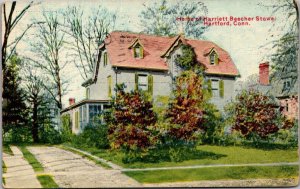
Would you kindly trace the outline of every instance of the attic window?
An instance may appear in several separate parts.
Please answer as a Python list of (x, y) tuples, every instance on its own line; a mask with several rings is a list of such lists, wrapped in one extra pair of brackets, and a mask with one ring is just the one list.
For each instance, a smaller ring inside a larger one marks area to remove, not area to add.
[(218, 64), (218, 57), (217, 53), (213, 50), (210, 54), (209, 57), (210, 55), (210, 63), (211, 65), (215, 65)]
[(140, 44), (136, 44), (138, 45), (135, 45), (133, 49), (134, 51), (134, 57), (137, 58), (143, 58), (143, 48)]

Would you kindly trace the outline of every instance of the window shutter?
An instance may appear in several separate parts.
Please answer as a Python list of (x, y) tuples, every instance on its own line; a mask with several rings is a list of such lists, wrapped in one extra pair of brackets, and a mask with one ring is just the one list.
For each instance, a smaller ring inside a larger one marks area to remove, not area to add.
[(143, 48), (142, 47), (138, 48), (140, 49), (140, 58), (143, 58)]
[(152, 75), (148, 75), (148, 91), (151, 96), (153, 95), (153, 76)]
[(104, 66), (108, 65), (107, 64), (107, 52), (105, 52), (104, 55)]
[(75, 128), (78, 129), (79, 127), (79, 112), (77, 112), (79, 111), (75, 112)]
[(107, 77), (108, 83), (108, 97), (112, 97), (112, 81), (111, 76), (109, 76)]
[(215, 64), (218, 64), (218, 56), (215, 52), (214, 54), (214, 60)]
[(138, 75), (139, 74), (135, 73), (135, 89), (137, 92), (138, 88)]
[(89, 98), (88, 93), (88, 89), (90, 88), (86, 88), (86, 99), (88, 99)]
[(208, 86), (208, 91), (210, 98), (212, 95), (212, 83), (211, 79), (209, 79), (207, 84)]
[(224, 96), (224, 82), (225, 81), (221, 80), (219, 82), (219, 89), (220, 97), (223, 98)]

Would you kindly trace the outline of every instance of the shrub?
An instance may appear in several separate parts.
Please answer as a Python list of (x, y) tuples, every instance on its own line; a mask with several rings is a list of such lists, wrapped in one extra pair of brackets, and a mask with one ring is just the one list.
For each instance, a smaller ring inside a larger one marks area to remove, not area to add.
[(248, 91), (244, 90), (236, 96), (236, 100), (231, 106), (232, 109), (230, 111), (232, 117), (233, 125), (233, 130), (239, 131), (245, 138), (251, 139), (257, 142), (260, 139), (266, 139), (268, 135), (278, 132), (280, 124), (280, 112), (276, 110), (276, 104), (272, 98), (268, 96), (266, 96), (259, 92), (254, 90), (250, 90)]
[(83, 132), (78, 135), (73, 135), (73, 137), (71, 139), (72, 144), (77, 147), (95, 147), (101, 149), (106, 149), (109, 147), (108, 136), (108, 129), (107, 125), (103, 124), (100, 124), (90, 123), (84, 128)]
[(69, 142), (71, 139), (72, 133), (72, 129), (70, 115), (68, 114), (61, 116), (61, 133), (62, 141), (67, 142)]
[(31, 131), (29, 127), (11, 127), (8, 131), (3, 134), (3, 141), (9, 143), (27, 143), (32, 142), (32, 140)]
[[(141, 91), (133, 91), (129, 93), (124, 92), (124, 87), (118, 90), (114, 105), (112, 109), (112, 113), (113, 117), (106, 121), (109, 125), (109, 139), (111, 143), (111, 148), (120, 148), (124, 149), (128, 151), (132, 150), (136, 152), (131, 152), (134, 153), (146, 149), (154, 143), (155, 139), (152, 132), (157, 120), (157, 117), (155, 113), (152, 109), (153, 107), (151, 102), (147, 96)], [(127, 155), (131, 155), (130, 153)]]
[(207, 100), (203, 92), (203, 77), (199, 76), (195, 73), (191, 71), (184, 71), (176, 80), (176, 84), (174, 92), (173, 90), (174, 98), (170, 101), (170, 106), (166, 113), (166, 117), (167, 121), (172, 125), (168, 130), (168, 134), (174, 138), (187, 141), (196, 139), (196, 135), (200, 130), (204, 130), (204, 116), (205, 112), (204, 107)]
[(53, 124), (49, 123), (50, 124), (45, 124), (39, 132), (39, 134), (40, 142), (50, 144), (57, 144), (62, 143), (62, 139), (61, 135), (59, 131), (55, 129)]

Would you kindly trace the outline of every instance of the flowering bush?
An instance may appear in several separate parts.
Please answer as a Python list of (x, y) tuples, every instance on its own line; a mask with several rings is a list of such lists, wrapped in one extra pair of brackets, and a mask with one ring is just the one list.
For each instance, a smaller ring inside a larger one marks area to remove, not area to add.
[(240, 132), (244, 137), (254, 139), (257, 137), (264, 139), (270, 134), (277, 132), (282, 125), (281, 116), (280, 112), (279, 112), (275, 102), (272, 98), (254, 90), (250, 90), (248, 91), (244, 90), (239, 94), (237, 95), (236, 100), (231, 106), (232, 110), (231, 109), (232, 116), (231, 118), (233, 122), (233, 129)]
[(204, 107), (207, 100), (203, 92), (203, 78), (195, 73), (191, 71), (185, 71), (177, 78), (176, 83), (176, 87), (174, 91), (174, 99), (170, 102), (170, 106), (166, 113), (166, 119), (170, 122), (171, 126), (168, 132), (169, 134), (177, 139), (188, 141), (196, 139), (195, 134), (204, 129), (204, 113), (205, 115)]
[(150, 146), (155, 142), (156, 137), (153, 136), (152, 132), (157, 120), (157, 116), (152, 109), (152, 103), (148, 99), (145, 94), (141, 91), (133, 91), (129, 93), (124, 92), (124, 89), (118, 90), (114, 105), (112, 111), (112, 119), (108, 122), (109, 126), (109, 139), (111, 143), (112, 148), (122, 148), (128, 150), (142, 150), (146, 149)]

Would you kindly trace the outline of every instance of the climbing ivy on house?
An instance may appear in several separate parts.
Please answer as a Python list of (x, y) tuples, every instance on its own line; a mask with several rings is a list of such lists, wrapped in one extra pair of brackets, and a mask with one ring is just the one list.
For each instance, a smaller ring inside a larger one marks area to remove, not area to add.
[(189, 70), (194, 69), (197, 64), (196, 55), (193, 49), (190, 45), (182, 45), (181, 47), (182, 51), (182, 55), (180, 56), (175, 59), (176, 64), (180, 66), (181, 68), (185, 70)]

